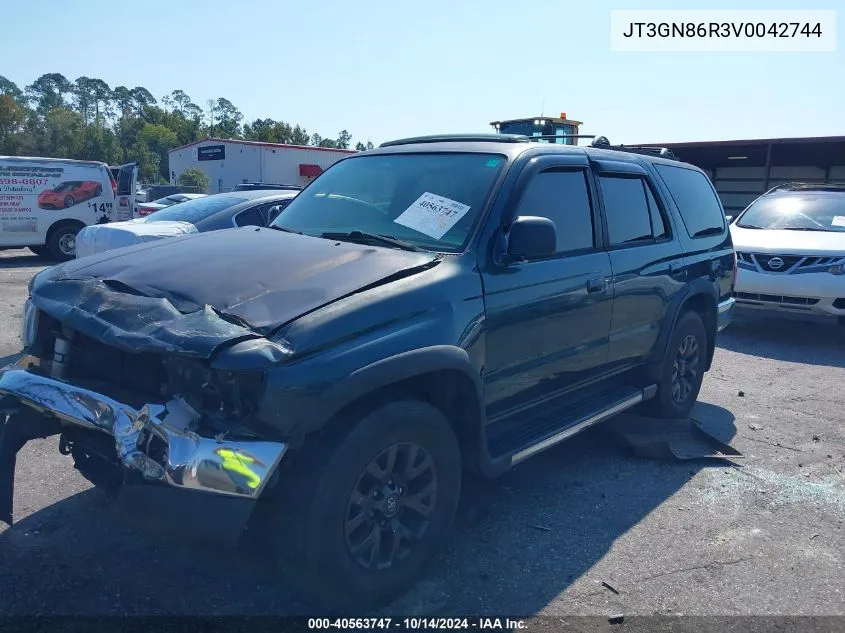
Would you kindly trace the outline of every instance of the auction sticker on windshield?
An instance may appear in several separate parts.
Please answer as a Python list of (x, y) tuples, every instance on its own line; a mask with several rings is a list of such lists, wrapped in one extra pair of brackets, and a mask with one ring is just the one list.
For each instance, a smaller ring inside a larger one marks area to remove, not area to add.
[(834, 226), (845, 227), (845, 216), (834, 216), (832, 220), (831, 225)]
[(470, 206), (461, 203), (426, 191), (410, 206), (393, 221), (435, 239), (440, 239), (469, 211)]

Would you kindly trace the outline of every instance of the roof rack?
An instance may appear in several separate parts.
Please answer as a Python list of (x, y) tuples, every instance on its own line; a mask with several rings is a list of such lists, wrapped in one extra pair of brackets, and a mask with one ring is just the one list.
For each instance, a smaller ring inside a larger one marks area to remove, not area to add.
[(413, 137), (384, 142), (379, 145), (379, 147), (388, 147), (412, 144), (427, 143), (452, 142), (485, 142), (508, 143), (522, 143), (528, 141), (528, 137), (523, 135), (507, 134), (442, 134), (440, 135), (433, 135)]
[(680, 160), (670, 149), (663, 147), (612, 145), (606, 137), (593, 135), (550, 135), (532, 136), (512, 134), (445, 134), (413, 137), (385, 142), (378, 147), (387, 147), (425, 143), (456, 142), (524, 143), (551, 139), (574, 138), (588, 138), (593, 140), (589, 146), (595, 148), (657, 156), (673, 160)]
[(597, 136), (590, 144), (591, 147), (616, 151), (656, 156), (672, 160), (680, 160), (669, 148), (663, 147), (656, 147), (633, 145), (629, 146), (625, 145), (611, 145), (608, 139), (603, 136)]

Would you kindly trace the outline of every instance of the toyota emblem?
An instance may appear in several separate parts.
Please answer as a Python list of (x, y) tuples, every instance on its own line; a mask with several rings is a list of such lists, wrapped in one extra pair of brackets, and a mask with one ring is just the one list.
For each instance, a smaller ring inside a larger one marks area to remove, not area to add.
[(777, 257), (773, 257), (768, 261), (768, 265), (772, 270), (778, 270), (782, 268), (784, 264), (784, 262), (781, 258)]

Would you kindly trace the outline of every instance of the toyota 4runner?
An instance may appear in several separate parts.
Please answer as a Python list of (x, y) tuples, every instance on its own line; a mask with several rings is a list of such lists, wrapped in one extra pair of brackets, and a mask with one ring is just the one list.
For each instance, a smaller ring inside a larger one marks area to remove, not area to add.
[(703, 172), (659, 150), (613, 146), (600, 137), (589, 148), (532, 142), (525, 136), (485, 135), (428, 137), (395, 141), (339, 161), (303, 190), (269, 228), (245, 227), (131, 246), (49, 268), (32, 278), (23, 318), (24, 356), (0, 374), (0, 518), (11, 524), (15, 455), (29, 439), (59, 434), (59, 448), (92, 483), (112, 491), (144, 520), (156, 517), (174, 533), (238, 538), (249, 526), (262, 525), (274, 550), (300, 566), (302, 584), (338, 606), (386, 602), (409, 587), (445, 540), (457, 506), (464, 469), (491, 477), (621, 411), (642, 405), (658, 416), (677, 418), (689, 413), (712, 361), (717, 332), (730, 322), (736, 261), (720, 200)]

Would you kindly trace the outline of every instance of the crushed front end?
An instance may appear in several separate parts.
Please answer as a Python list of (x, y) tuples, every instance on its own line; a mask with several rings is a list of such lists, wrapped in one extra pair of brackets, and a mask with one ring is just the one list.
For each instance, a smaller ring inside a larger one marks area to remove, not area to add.
[[(244, 326), (234, 325), (207, 307), (184, 314), (173, 309), (171, 319), (151, 318), (155, 311), (143, 311), (144, 298), (88, 286), (80, 301), (63, 303), (63, 311), (37, 295), (26, 302), (22, 334), (26, 353), (16, 364), (0, 370), (0, 520), (12, 524), (15, 456), (29, 439), (59, 435), (59, 451), (72, 457), (79, 472), (95, 485), (111, 490), (145, 521), (157, 518), (168, 524), (188, 521), (225, 540), (237, 540), (257, 501), (274, 478), (289, 445), (272, 434), (257, 432), (254, 415), (265, 384), (261, 364), (274, 358), (267, 351), (267, 340), (249, 333)], [(241, 354), (235, 367), (215, 366), (212, 356), (222, 346), (230, 350), (238, 345), (251, 347), (253, 353)], [(135, 311), (126, 312), (128, 321), (146, 320), (149, 333), (135, 327), (122, 339), (121, 314), (135, 302)]]

